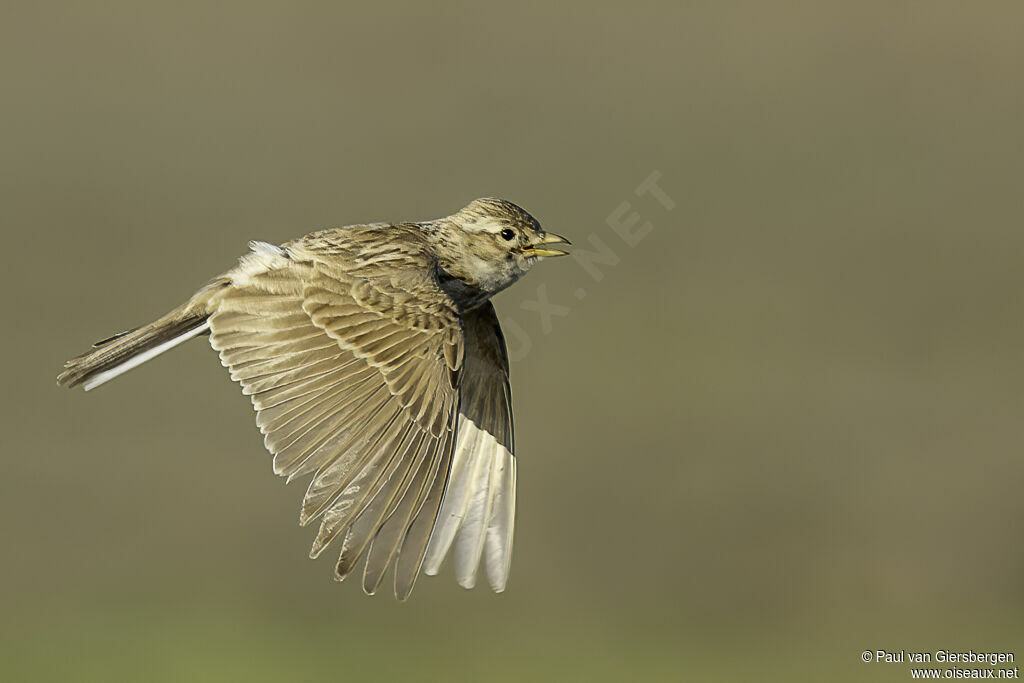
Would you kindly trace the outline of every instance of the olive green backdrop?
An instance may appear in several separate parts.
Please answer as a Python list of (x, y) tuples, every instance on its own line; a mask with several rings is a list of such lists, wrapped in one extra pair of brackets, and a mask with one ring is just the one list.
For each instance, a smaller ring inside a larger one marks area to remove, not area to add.
[[(0, 13), (4, 331), (3, 456), (0, 480), (0, 676), (9, 681), (582, 680), (908, 680), (908, 666), (860, 663), (864, 649), (1024, 650), (1024, 459), (1022, 453), (1024, 181), (1024, 12), (1018, 3), (408, 3), (6, 2)], [(520, 502), (512, 580), (503, 595), (459, 589), (451, 575), (422, 579), (406, 605), (331, 581), (331, 561), (305, 558), (315, 530), (296, 527), (303, 484), (286, 487), (272, 473), (249, 407), (206, 344), (190, 344), (88, 395), (57, 389), (53, 380), (63, 360), (100, 338), (158, 316), (236, 260), (251, 238), (279, 242), (315, 229), (354, 222), (438, 217), (488, 193), (508, 197), (603, 260), (545, 262), (496, 302), (513, 344)], [(635, 191), (651, 174), (667, 197)], [(628, 244), (610, 224), (633, 220)]]

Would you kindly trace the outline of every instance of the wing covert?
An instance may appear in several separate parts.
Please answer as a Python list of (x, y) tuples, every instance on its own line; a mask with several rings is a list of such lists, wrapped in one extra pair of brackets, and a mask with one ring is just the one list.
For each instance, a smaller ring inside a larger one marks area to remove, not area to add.
[(497, 592), (504, 590), (509, 572), (514, 530), (516, 480), (514, 450), (514, 436), (508, 359), (504, 339), (493, 307), (489, 302), (464, 316), (465, 350), (458, 432), (448, 485), (424, 563), (424, 572), (436, 575), (447, 554), (452, 551), (457, 581), (468, 589), (475, 585), (477, 569), (483, 557), (490, 586)]
[[(313, 472), (303, 503), (299, 522), (322, 521), (310, 555), (315, 557), (336, 537), (344, 538), (336, 576), (342, 579), (368, 550), (373, 563), (373, 590), (388, 567), (394, 567), (410, 527), (433, 526), (441, 496), (431, 507), (431, 494), (446, 484), (458, 405), (458, 391), (463, 359), (463, 333), (458, 313), (427, 267), (410, 268), (410, 254), (397, 253), (405, 262), (373, 261), (374, 248), (387, 255), (394, 250), (385, 238), (374, 240), (368, 231), (355, 261), (346, 254), (319, 249), (317, 243), (294, 242), (275, 252), (245, 256), (212, 304), (210, 342), (253, 404), (267, 449), (274, 455), (274, 472), (290, 479)], [(404, 599), (413, 586), (406, 575), (395, 575)], [(384, 533), (391, 548), (373, 539)]]

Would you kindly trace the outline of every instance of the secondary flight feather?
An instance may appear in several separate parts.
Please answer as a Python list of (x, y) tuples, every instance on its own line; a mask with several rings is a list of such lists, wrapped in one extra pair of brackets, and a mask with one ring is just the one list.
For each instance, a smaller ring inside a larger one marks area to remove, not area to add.
[(408, 598), (420, 573), (437, 574), (446, 556), (453, 554), (457, 582), (473, 588), (482, 561), (491, 589), (501, 593), (508, 581), (514, 528), (516, 471), (508, 358), (491, 297), (516, 281), (540, 259), (563, 255), (567, 239), (548, 233), (525, 210), (505, 200), (484, 198), (445, 218), (422, 222), (357, 225), (319, 231), (280, 246), (254, 241), (237, 266), (203, 286), (187, 302), (153, 322), (98, 342), (91, 350), (67, 362), (57, 382), (90, 390), (187, 341), (205, 334), (230, 374), (251, 400), (275, 473), (289, 480), (312, 474), (301, 508), (300, 525), (320, 522), (310, 555), (316, 557), (335, 541), (340, 546), (334, 577), (343, 580), (362, 563), (364, 591), (373, 595), (391, 570), (398, 599)]

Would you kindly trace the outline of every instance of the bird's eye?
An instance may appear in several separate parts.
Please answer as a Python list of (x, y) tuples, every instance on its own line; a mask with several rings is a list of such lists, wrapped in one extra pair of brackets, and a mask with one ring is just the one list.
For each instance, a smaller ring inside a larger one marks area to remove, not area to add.
[(513, 240), (515, 236), (515, 232), (510, 228), (506, 228), (500, 231), (500, 235), (504, 240), (509, 241)]

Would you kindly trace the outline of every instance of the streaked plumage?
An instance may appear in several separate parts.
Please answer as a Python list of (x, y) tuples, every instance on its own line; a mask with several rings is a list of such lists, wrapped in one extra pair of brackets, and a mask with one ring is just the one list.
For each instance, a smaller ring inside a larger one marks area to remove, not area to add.
[(457, 581), (472, 588), (482, 558), (491, 588), (504, 591), (509, 571), (515, 515), (515, 465), (508, 361), (498, 321), (489, 299), (524, 274), (541, 257), (562, 255), (562, 237), (546, 234), (529, 214), (504, 199), (479, 199), (451, 217), (419, 223), (357, 225), (313, 233), (280, 246), (255, 241), (236, 267), (202, 287), (188, 302), (151, 324), (111, 337), (66, 364), (58, 383), (90, 389), (195, 336), (206, 333), (225, 367), (252, 402), (276, 473), (290, 480), (313, 473), (300, 511), (300, 525), (320, 521), (311, 558), (339, 539), (338, 579), (344, 579), (364, 558), (363, 589), (374, 594), (388, 569), (393, 569), (396, 597), (407, 599), (421, 570), (436, 575), (446, 555), (453, 554)]

